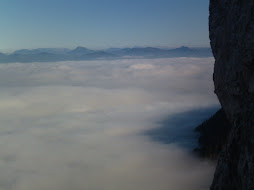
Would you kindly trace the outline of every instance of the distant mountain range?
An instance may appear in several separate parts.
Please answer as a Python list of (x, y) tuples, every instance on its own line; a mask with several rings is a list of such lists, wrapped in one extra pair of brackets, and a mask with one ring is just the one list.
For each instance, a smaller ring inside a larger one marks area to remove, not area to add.
[(183, 47), (172, 49), (161, 48), (147, 47), (123, 48), (112, 48), (104, 50), (94, 50), (88, 49), (84, 47), (78, 47), (72, 50), (65, 48), (41, 48), (29, 50), (30, 49), (24, 49), (18, 50), (10, 54), (6, 54), (0, 53), (0, 63), (21, 62), (44, 62), (67, 61), (91, 60), (100, 59), (120, 59), (143, 58), (156, 58), (179, 57), (208, 57), (212, 56), (211, 48), (192, 48), (181, 46)]

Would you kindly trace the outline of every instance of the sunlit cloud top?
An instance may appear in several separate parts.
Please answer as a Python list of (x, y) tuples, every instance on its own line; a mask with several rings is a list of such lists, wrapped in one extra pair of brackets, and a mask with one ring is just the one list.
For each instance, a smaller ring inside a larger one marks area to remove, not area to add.
[[(166, 145), (153, 141), (144, 132), (159, 128), (161, 121), (170, 116), (175, 118), (175, 114), (183, 114), (182, 123), (177, 125), (168, 124), (167, 128), (172, 129), (171, 138), (177, 139), (180, 131), (185, 140), (190, 138), (189, 134), (193, 134), (193, 127), (197, 126), (202, 120), (200, 116), (196, 117), (185, 114), (192, 110), (203, 110), (218, 107), (218, 102), (213, 92), (212, 74), (214, 58), (169, 58), (165, 59), (145, 59), (103, 60), (71, 62), (37, 63), (18, 63), (0, 64), (0, 133), (1, 137), (0, 162), (0, 190), (43, 190), (47, 189), (60, 190), (144, 190), (203, 190), (209, 188), (214, 170), (214, 166), (207, 162), (195, 158), (185, 150), (172, 143)], [(186, 127), (186, 118), (191, 118), (187, 124), (193, 123), (194, 125)]]

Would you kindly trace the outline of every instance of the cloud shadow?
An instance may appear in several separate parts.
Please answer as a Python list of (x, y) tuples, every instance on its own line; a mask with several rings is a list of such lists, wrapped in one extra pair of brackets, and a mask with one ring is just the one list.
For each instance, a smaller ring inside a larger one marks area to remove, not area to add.
[(161, 143), (166, 144), (175, 144), (183, 148), (191, 150), (196, 146), (197, 146), (198, 141), (197, 135), (194, 131), (195, 127), (196, 127), (205, 120), (209, 118), (211, 116), (217, 111), (218, 111), (220, 107), (216, 106), (211, 106), (213, 107), (199, 108), (183, 112), (170, 115), (160, 121), (157, 122), (157, 123), (159, 127), (152, 129), (150, 129), (144, 132), (144, 135), (148, 136), (151, 140)]

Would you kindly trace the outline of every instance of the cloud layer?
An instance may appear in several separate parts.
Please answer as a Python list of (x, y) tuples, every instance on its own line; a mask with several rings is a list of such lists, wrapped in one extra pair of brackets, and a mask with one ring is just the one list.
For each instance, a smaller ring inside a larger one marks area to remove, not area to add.
[(199, 190), (208, 189), (214, 168), (213, 164), (196, 159), (185, 150), (174, 144), (165, 145), (153, 141), (145, 135), (141, 135), (142, 131), (158, 127), (157, 121), (169, 115), (195, 109), (219, 105), (213, 93), (212, 74), (213, 58), (170, 58), (166, 59), (144, 59), (128, 60), (67, 62), (47, 63), (32, 63), (26, 64), (20, 63), (4, 64), (0, 65), (0, 134), (1, 138), (0, 163), (0, 190), (43, 190), (47, 189), (62, 190), (152, 190), (156, 189), (161, 190)]

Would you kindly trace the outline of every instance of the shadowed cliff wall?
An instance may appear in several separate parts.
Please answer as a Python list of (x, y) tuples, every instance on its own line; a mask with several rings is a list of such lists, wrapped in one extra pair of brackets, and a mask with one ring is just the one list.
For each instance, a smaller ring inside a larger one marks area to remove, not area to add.
[(210, 0), (210, 10), (209, 25), (211, 45), (215, 59), (214, 78), (215, 92), (232, 126), (228, 140), (224, 150), (220, 153), (216, 170), (211, 188), (211, 190), (254, 190), (254, 0)]

